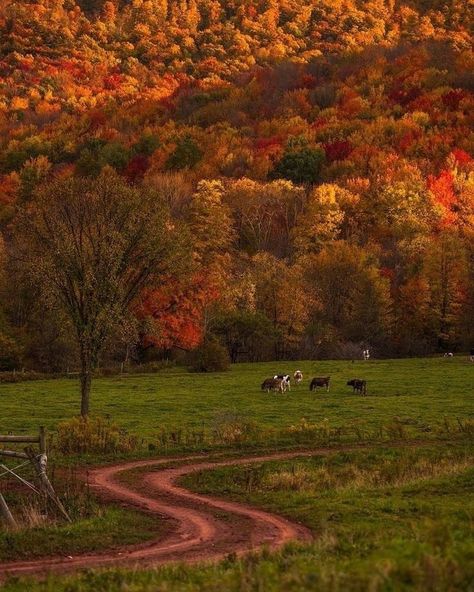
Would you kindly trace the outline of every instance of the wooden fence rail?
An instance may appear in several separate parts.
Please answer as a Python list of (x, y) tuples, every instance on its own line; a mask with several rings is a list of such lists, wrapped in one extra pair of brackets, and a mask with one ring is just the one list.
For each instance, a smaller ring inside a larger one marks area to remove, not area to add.
[[(41, 454), (46, 453), (46, 433), (45, 429), (42, 425), (39, 430), (39, 436), (25, 435), (0, 435), (0, 443), (8, 443), (19, 444), (23, 443), (28, 444), (38, 444)], [(14, 451), (4, 450), (0, 449), (0, 456), (6, 456), (20, 458), (28, 458), (26, 454)]]
[(39, 436), (33, 437), (35, 436), (24, 436), (4, 435), (0, 435), (0, 442), (5, 443), (13, 442), (20, 443), (38, 443), (41, 441), (40, 440)]
[(13, 458), (28, 459), (28, 455), (25, 453), (15, 451), (5, 450), (1, 450), (0, 448), (0, 456), (8, 457), (9, 458)]

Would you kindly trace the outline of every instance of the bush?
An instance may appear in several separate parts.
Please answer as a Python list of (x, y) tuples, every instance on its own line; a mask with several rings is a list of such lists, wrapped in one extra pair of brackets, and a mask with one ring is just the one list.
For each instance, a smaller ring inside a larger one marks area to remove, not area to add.
[(0, 374), (0, 383), (17, 383), (27, 381), (41, 380), (50, 379), (52, 376), (44, 373), (38, 373), (34, 371), (10, 372), (5, 372), (1, 371)]
[(190, 369), (191, 371), (200, 372), (215, 372), (224, 371), (228, 369), (230, 365), (230, 359), (226, 348), (218, 341), (214, 339), (210, 339), (205, 341), (202, 345), (192, 352), (190, 362), (191, 360)]
[(21, 349), (14, 339), (3, 333), (0, 333), (0, 371), (11, 371), (19, 366), (21, 358)]
[(128, 434), (126, 430), (121, 429), (114, 423), (100, 417), (90, 418), (75, 417), (75, 418), (59, 423), (57, 429), (57, 434), (56, 447), (62, 454), (107, 453), (130, 452), (136, 449), (138, 445), (138, 438)]

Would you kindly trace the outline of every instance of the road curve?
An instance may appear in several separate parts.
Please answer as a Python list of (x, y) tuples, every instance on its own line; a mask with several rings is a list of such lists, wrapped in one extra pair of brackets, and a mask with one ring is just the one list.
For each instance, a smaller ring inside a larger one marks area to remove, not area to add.
[[(157, 516), (167, 521), (167, 532), (158, 540), (139, 545), (92, 554), (86, 554), (73, 557), (57, 557), (18, 562), (0, 563), (0, 580), (12, 576), (44, 575), (50, 573), (61, 573), (83, 569), (112, 566), (143, 567), (175, 562), (190, 562), (218, 560), (231, 553), (240, 555), (265, 546), (276, 549), (290, 541), (308, 541), (312, 539), (309, 530), (282, 517), (242, 504), (193, 493), (178, 485), (177, 481), (183, 476), (196, 471), (226, 466), (242, 465), (274, 460), (281, 460), (327, 453), (327, 449), (317, 451), (282, 453), (213, 462), (202, 462), (202, 456), (186, 457), (171, 459), (137, 461), (94, 469), (89, 474), (90, 483), (98, 495)], [(134, 469), (141, 469), (133, 475), (133, 487), (119, 478), (121, 474)]]

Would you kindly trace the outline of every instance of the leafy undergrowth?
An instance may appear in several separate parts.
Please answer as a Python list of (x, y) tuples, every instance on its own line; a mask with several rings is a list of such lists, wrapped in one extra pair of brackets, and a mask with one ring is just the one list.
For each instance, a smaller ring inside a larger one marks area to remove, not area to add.
[(200, 592), (300, 592), (325, 590), (329, 592), (470, 591), (474, 580), (474, 539), (473, 534), (474, 492), (474, 449), (471, 443), (453, 443), (422, 448), (379, 448), (347, 452), (334, 452), (309, 458), (216, 469), (187, 476), (184, 480), (186, 486), (253, 504), (288, 516), (309, 526), (315, 534), (314, 542), (306, 545), (292, 544), (276, 554), (266, 551), (241, 559), (230, 557), (216, 565), (162, 567), (155, 570), (133, 571), (115, 569), (63, 577), (51, 577), (47, 582), (12, 581), (5, 586), (5, 592), (19, 592), (27, 589), (32, 592)]
[(98, 515), (78, 520), (72, 524), (58, 523), (13, 531), (0, 530), (0, 562), (12, 560), (29, 559), (39, 557), (76, 555), (81, 553), (105, 550), (144, 542), (158, 537), (160, 533), (160, 526), (155, 518), (133, 511), (126, 511), (116, 507), (107, 507)]

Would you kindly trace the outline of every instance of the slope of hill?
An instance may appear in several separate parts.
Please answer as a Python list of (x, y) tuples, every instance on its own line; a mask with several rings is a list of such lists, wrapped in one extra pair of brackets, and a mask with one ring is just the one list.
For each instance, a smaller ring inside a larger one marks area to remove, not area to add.
[[(204, 310), (212, 301), (218, 321), (211, 330), (226, 344), (233, 358), (304, 355), (340, 355), (328, 344), (371, 343), (384, 353), (413, 353), (469, 346), (473, 338), (473, 277), (474, 174), (472, 14), (463, 1), (397, 1), (234, 0), (135, 0), (131, 2), (54, 0), (3, 3), (0, 12), (0, 218), (6, 239), (18, 206), (32, 201), (35, 189), (53, 176), (98, 175), (103, 166), (113, 167), (128, 183), (149, 183), (165, 195), (174, 217), (189, 227), (202, 254), (191, 282), (175, 278), (145, 299), (141, 314), (154, 317), (160, 337), (151, 339), (161, 347), (194, 347), (202, 339)], [(20, 341), (34, 359), (41, 320), (36, 319), (27, 296), (10, 290), (5, 299), (5, 340)], [(212, 242), (199, 234), (197, 216), (204, 216), (208, 226), (218, 219), (229, 229)], [(355, 289), (344, 291), (335, 287), (342, 273)], [(204, 214), (189, 205), (208, 203)], [(262, 335), (271, 335), (261, 352)]]

